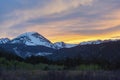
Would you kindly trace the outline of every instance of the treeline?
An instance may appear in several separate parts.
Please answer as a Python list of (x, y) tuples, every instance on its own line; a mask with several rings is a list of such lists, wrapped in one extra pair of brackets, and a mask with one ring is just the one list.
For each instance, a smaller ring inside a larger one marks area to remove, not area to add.
[(110, 62), (103, 59), (98, 59), (88, 60), (90, 61), (86, 60), (85, 60), (80, 57), (72, 58), (68, 58), (61, 60), (51, 60), (45, 57), (42, 57), (32, 56), (28, 58), (24, 59), (18, 56), (11, 52), (7, 52), (3, 49), (1, 47), (0, 52), (0, 68), (3, 69), (1, 68), (10, 69), (15, 69), (13, 70), (20, 69), (34, 69), (49, 70), (101, 70), (99, 69), (108, 70), (113, 70), (120, 69), (120, 63), (114, 62), (116, 63), (110, 63)]
[(46, 58), (42, 57), (37, 58), (36, 56), (36, 58), (34, 57), (24, 59), (16, 55), (12, 52), (6, 51), (2, 48), (0, 48), (0, 70), (5, 70), (3, 69), (7, 70), (11, 70), (22, 69), (26, 69), (24, 70), (28, 69), (31, 70), (35, 69), (44, 70), (62, 70), (63, 68), (62, 64), (61, 66), (56, 65), (52, 65), (48, 64), (47, 63), (48, 60)]
[(85, 67), (89, 67), (94, 66), (92, 67), (96, 69), (97, 66), (97, 69), (110, 70), (116, 70), (120, 69), (120, 63), (118, 62), (114, 62), (114, 63), (101, 58), (102, 59), (95, 59), (89, 60), (85, 60), (79, 57), (73, 58), (68, 58), (61, 60), (49, 60), (49, 59), (45, 57), (40, 57), (32, 56), (28, 58), (24, 61), (27, 63), (36, 64), (43, 63), (51, 65), (51, 64), (54, 65), (59, 65), (59, 66), (63, 65), (65, 67), (63, 68), (67, 70), (68, 69), (76, 69), (76, 67), (80, 66), (78, 67), (84, 66)]
[(0, 47), (0, 59), (1, 57), (6, 59), (10, 61), (12, 60), (23, 61), (24, 61), (24, 59), (18, 56), (13, 52), (10, 52), (3, 49), (5, 48)]

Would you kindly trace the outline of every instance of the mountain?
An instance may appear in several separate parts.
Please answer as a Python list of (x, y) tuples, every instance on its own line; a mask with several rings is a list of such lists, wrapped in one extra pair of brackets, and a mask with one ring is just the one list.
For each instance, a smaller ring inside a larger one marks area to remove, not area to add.
[(85, 45), (96, 44), (100, 44), (104, 41), (100, 40), (95, 40), (97, 41), (93, 41), (81, 42), (80, 45)]
[(43, 46), (53, 48), (55, 48), (53, 44), (47, 39), (38, 33), (36, 32), (29, 32), (22, 34), (16, 38), (10, 41), (12, 42), (9, 43), (14, 44), (24, 44), (28, 46)]
[(119, 41), (119, 39), (114, 39), (116, 40), (112, 39), (108, 39), (110, 40), (100, 40), (90, 41), (82, 42), (78, 45), (89, 45), (96, 44), (100, 44), (108, 42), (112, 42)]
[[(26, 32), (28, 33), (24, 33), (15, 38), (11, 40), (7, 39), (9, 38), (4, 38), (0, 39), (0, 49), (2, 49), (6, 51), (14, 54), (23, 58), (29, 57), (32, 56), (43, 56), (47, 57), (51, 59), (64, 59), (68, 57), (70, 58), (79, 57), (83, 59), (88, 59), (90, 60), (94, 58), (99, 58), (100, 56), (104, 57), (105, 56), (110, 58), (114, 58), (112, 56), (116, 55), (120, 57), (118, 52), (120, 52), (120, 50), (118, 46), (120, 45), (120, 40), (101, 40), (93, 41), (83, 42), (79, 44), (69, 44), (62, 42), (58, 42), (54, 43), (54, 44), (44, 37), (38, 33), (36, 32)], [(117, 54), (114, 54), (115, 53)]]
[(11, 40), (7, 39), (9, 38), (4, 38), (0, 40), (1, 42), (0, 48), (1, 47), (5, 50), (9, 52), (13, 53), (19, 56), (24, 58), (32, 56), (44, 56), (53, 54), (56, 50), (63, 48), (69, 48), (74, 46), (71, 44), (66, 44), (63, 42), (59, 42), (54, 44), (44, 37), (38, 33), (36, 32), (26, 32), (28, 33), (24, 33), (15, 38)]
[(44, 56), (53, 54), (53, 53), (55, 50), (55, 48), (53, 44), (47, 39), (38, 33), (36, 32), (26, 32), (28, 33), (24, 33), (15, 38), (11, 40), (7, 39), (8, 38), (2, 39), (0, 41), (1, 43), (0, 48), (4, 49), (5, 51), (10, 52), (14, 54), (23, 58), (29, 57), (32, 56)]
[(28, 46), (43, 46), (56, 49), (67, 48), (73, 47), (77, 45), (73, 44), (67, 44), (63, 42), (59, 42), (55, 43), (54, 44), (44, 37), (43, 36), (36, 32), (26, 32), (28, 33), (24, 33), (22, 34), (10, 41), (11, 44), (24, 44)]
[(58, 42), (54, 43), (54, 46), (58, 49), (65, 48), (69, 48), (77, 46), (79, 44), (69, 44), (62, 42)]
[(32, 56), (44, 56), (53, 54), (56, 50), (55, 49), (43, 46), (27, 46), (24, 44), (2, 44), (1, 46), (0, 44), (0, 49), (2, 49), (6, 51), (7, 52), (13, 53), (13, 54), (18, 56), (24, 58)]
[(0, 40), (0, 44), (5, 44), (11, 40), (7, 38), (1, 38)]
[(120, 62), (119, 57), (120, 59), (120, 40), (115, 40), (109, 41), (107, 40), (102, 43), (98, 44), (83, 45), (79, 45), (71, 48), (64, 48), (57, 50), (54, 54), (47, 56), (49, 59), (56, 60), (61, 60), (69, 58), (77, 58), (81, 59), (81, 61), (88, 63), (94, 63), (92, 62), (97, 63), (95, 62), (103, 63), (103, 61), (109, 64), (109, 63), (114, 65), (115, 64), (119, 64)]

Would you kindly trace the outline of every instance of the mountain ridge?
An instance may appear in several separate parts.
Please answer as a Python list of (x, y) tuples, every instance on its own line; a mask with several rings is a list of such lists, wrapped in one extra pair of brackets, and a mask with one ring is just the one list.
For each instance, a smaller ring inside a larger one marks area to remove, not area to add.
[[(99, 44), (111, 41), (116, 41), (120, 40), (120, 39), (114, 39), (102, 40), (98, 40), (84, 41), (77, 44), (73, 44), (62, 42), (64, 41), (58, 42), (52, 43), (52, 42), (40, 34), (36, 32), (28, 32), (21, 34), (18, 36), (10, 40), (9, 38), (1, 38), (0, 40), (0, 44), (7, 44), (5, 43), (14, 44), (19, 44), (20, 43), (21, 44), (22, 43), (29, 46), (35, 46), (39, 45), (48, 47), (52, 48), (50, 47), (58, 49), (65, 48), (69, 48), (74, 47), (78, 45), (86, 45), (95, 44)], [(45, 43), (45, 44), (42, 43), (46, 42)], [(47, 45), (48, 44), (50, 45)]]
[[(0, 44), (3, 44), (2, 42), (5, 42), (4, 44), (8, 43), (8, 44), (24, 44), (29, 46), (46, 46), (46, 47), (54, 48), (54, 49), (69, 48), (71, 47), (77, 46), (77, 44), (76, 45), (75, 44), (68, 44), (63, 42), (56, 42), (56, 43), (52, 43), (52, 42), (40, 34), (36, 32), (27, 32), (19, 35), (20, 35), (10, 40), (10, 39), (7, 38), (4, 38), (4, 41), (2, 37), (0, 40), (1, 43)], [(8, 39), (8, 41), (5, 42), (5, 39)], [(1, 41), (3, 41), (1, 42)]]
[[(28, 33), (24, 33), (15, 38), (11, 40), (7, 38), (4, 38), (0, 39), (0, 44), (1, 42), (0, 47), (1, 47), (5, 50), (9, 52), (13, 53), (23, 58), (29, 57), (32, 56), (44, 56), (57, 55), (57, 54), (57, 53), (61, 53), (62, 54), (58, 54), (59, 55), (64, 55), (65, 53), (65, 56), (61, 56), (64, 57), (66, 56), (66, 54), (69, 55), (68, 53), (74, 52), (74, 53), (78, 51), (78, 53), (76, 54), (71, 53), (73, 54), (71, 55), (75, 55), (83, 53), (81, 52), (84, 50), (89, 51), (90, 48), (87, 49), (88, 46), (99, 45), (105, 44), (108, 43), (117, 42), (117, 41), (119, 42), (120, 40), (102, 40), (104, 41), (100, 40), (92, 41), (84, 42), (77, 44), (68, 44), (63, 42), (59, 42), (53, 43), (49, 41), (49, 40), (38, 33), (36, 32), (26, 32)], [(84, 46), (86, 46), (86, 50), (85, 47), (82, 51), (81, 49)], [(65, 50), (70, 50), (70, 52), (68, 51), (67, 53), (65, 52), (63, 51), (67, 51)], [(81, 53), (79, 53), (79, 51), (80, 49), (81, 51), (80, 51)], [(74, 49), (76, 50), (73, 49), (76, 48), (78, 49)], [(80, 47), (78, 48), (76, 47)]]

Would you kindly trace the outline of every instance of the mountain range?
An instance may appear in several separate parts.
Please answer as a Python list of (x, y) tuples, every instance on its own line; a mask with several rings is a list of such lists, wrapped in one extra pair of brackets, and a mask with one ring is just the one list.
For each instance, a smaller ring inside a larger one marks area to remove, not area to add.
[(40, 56), (50, 55), (51, 54), (56, 50), (63, 48), (70, 48), (78, 45), (74, 44), (67, 44), (63, 42), (59, 42), (53, 43), (38, 33), (36, 32), (27, 32), (25, 33), (24, 33), (15, 38), (11, 40), (7, 38), (4, 38), (0, 39), (0, 47), (4, 48), (5, 50), (16, 54), (21, 57), (26, 57), (34, 55), (37, 56), (39, 55)]
[(39, 34), (40, 33), (34, 32), (26, 32), (28, 33), (24, 33), (15, 38), (11, 40), (7, 38), (4, 38), (0, 39), (0, 48), (6, 50), (4, 51), (10, 52), (15, 55), (20, 56), (18, 57), (24, 58), (34, 56), (44, 56), (50, 59), (57, 60), (68, 58), (72, 58), (79, 57), (82, 59), (86, 60), (86, 59), (90, 61), (94, 59), (104, 58), (105, 59), (111, 62), (116, 60), (119, 59), (120, 55), (120, 40), (98, 40), (94, 41), (82, 42), (78, 44), (68, 44), (63, 42), (59, 42), (53, 43), (46, 38)]

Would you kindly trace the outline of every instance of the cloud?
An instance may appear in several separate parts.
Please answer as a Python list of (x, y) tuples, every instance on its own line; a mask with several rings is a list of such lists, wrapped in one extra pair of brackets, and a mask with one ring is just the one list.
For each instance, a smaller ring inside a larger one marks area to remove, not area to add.
[(49, 15), (56, 14), (66, 11), (68, 11), (72, 9), (76, 8), (82, 5), (88, 5), (93, 1), (91, 0), (84, 0), (86, 1), (82, 0), (57, 0), (53, 1), (53, 0), (43, 6), (42, 7), (38, 5), (35, 5), (37, 6), (29, 9), (16, 10), (13, 12), (7, 15), (8, 20), (5, 20), (5, 22), (1, 23), (1, 26), (9, 27), (18, 25), (19, 24), (23, 23), (29, 20), (34, 19), (40, 17), (38, 18)]
[[(36, 0), (27, 0), (23, 1), (19, 0), (15, 0), (11, 2), (17, 1), (16, 2), (16, 6), (19, 2), (19, 6), (21, 7), (15, 8), (12, 5), (12, 7), (9, 5), (7, 6), (13, 9), (9, 13), (5, 13), (5, 15), (0, 16), (0, 31), (1, 31), (3, 36), (15, 37), (15, 36), (28, 31), (36, 31), (47, 37), (53, 41), (57, 41), (59, 39), (65, 41), (71, 42), (75, 39), (77, 41), (73, 41), (75, 42), (83, 40), (94, 39), (98, 39), (97, 35), (101, 36), (100, 38), (104, 39), (109, 37), (110, 38), (116, 36), (116, 35), (119, 36), (120, 27), (119, 29), (120, 22), (120, 18), (119, 13), (120, 15), (120, 9), (119, 0), (40, 0), (42, 1)], [(104, 34), (107, 36), (102, 36)], [(112, 34), (116, 32), (116, 34)], [(61, 36), (65, 35), (64, 36), (64, 37)], [(69, 37), (72, 36), (71, 38)], [(64, 38), (65, 36), (65, 40)]]
[(110, 37), (113, 39), (120, 39), (120, 36), (113, 36), (115, 37)]

